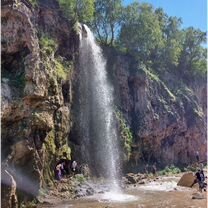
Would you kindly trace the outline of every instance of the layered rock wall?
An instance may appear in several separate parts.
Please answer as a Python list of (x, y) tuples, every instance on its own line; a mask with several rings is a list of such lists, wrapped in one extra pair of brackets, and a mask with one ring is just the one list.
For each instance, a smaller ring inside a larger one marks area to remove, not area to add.
[(107, 49), (106, 54), (108, 61), (108, 70), (115, 87), (115, 91), (117, 106), (123, 114), (133, 134), (133, 141), (131, 147), (131, 154), (129, 164), (133, 163), (133, 167), (137, 166), (137, 170), (143, 164), (156, 162), (158, 166), (162, 167), (173, 164), (178, 166), (184, 166), (196, 162), (196, 152), (199, 152), (200, 161), (206, 162), (207, 141), (206, 140), (206, 130), (207, 124), (206, 120), (207, 112), (206, 102), (207, 98), (206, 89), (206, 80), (199, 80), (188, 84), (179, 85), (180, 76), (167, 74), (164, 73), (161, 77), (139, 65), (133, 57), (117, 53), (114, 51)]

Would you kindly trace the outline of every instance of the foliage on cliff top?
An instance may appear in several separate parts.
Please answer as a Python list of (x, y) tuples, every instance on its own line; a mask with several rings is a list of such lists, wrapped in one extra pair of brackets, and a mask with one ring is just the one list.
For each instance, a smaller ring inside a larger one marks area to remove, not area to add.
[(59, 4), (65, 15), (67, 17), (75, 22), (78, 21), (84, 23), (88, 23), (92, 21), (93, 20), (94, 10), (94, 0), (58, 0)]
[(124, 7), (121, 0), (115, 0), (111, 1), (107, 0), (58, 0), (59, 3), (66, 16), (75, 22), (78, 21), (90, 25), (95, 33), (97, 38), (101, 44), (120, 48), (121, 50), (133, 55), (138, 61), (155, 70), (161, 71), (168, 70), (179, 74), (181, 79), (185, 79), (190, 80), (194, 77), (205, 77), (207, 72), (207, 64), (206, 59), (207, 49), (201, 46), (206, 42), (206, 32), (201, 31), (192, 27), (185, 29), (181, 29), (182, 19), (180, 18), (169, 16), (164, 12), (162, 8), (154, 8), (151, 4), (135, 2)]

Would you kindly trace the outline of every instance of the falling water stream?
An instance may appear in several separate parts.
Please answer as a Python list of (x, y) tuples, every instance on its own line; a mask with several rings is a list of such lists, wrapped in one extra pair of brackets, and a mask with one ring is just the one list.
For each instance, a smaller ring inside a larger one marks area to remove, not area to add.
[(92, 167), (97, 175), (106, 178), (106, 182), (110, 187), (110, 192), (104, 194), (104, 199), (116, 201), (130, 199), (131, 196), (123, 194), (118, 182), (120, 169), (119, 160), (119, 149), (118, 138), (113, 107), (114, 106), (113, 99), (113, 88), (108, 80), (106, 68), (106, 61), (103, 56), (101, 48), (96, 43), (93, 34), (87, 26), (83, 25), (80, 43), (79, 59), (80, 79), (80, 106), (79, 121), (82, 138), (83, 159)]
[(82, 35), (80, 43), (80, 53), (79, 64), (81, 81), (80, 82), (80, 92), (81, 96), (80, 101), (80, 122), (82, 135), (83, 145), (85, 149), (83, 157), (93, 168), (97, 174), (106, 177), (112, 185), (112, 188), (118, 189), (118, 183), (117, 181), (119, 173), (119, 154), (115, 121), (113, 111), (113, 89), (109, 82), (108, 83), (106, 68), (106, 62), (102, 54), (102, 50), (96, 43), (93, 34), (85, 24), (83, 29), (86, 35)]

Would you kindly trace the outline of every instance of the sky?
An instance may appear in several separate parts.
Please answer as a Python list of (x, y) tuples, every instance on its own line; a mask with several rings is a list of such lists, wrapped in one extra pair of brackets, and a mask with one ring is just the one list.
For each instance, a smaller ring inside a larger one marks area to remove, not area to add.
[(182, 27), (185, 28), (192, 26), (203, 31), (207, 31), (207, 0), (123, 0), (125, 6), (135, 1), (144, 2), (152, 4), (154, 8), (162, 7), (161, 8), (169, 15), (167, 16), (172, 16), (181, 17), (183, 22)]

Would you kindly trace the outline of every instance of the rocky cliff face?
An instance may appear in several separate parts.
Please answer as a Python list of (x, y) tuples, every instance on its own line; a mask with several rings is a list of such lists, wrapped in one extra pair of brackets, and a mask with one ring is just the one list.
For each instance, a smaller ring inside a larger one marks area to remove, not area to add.
[(1, 139), (2, 145), (2, 183), (4, 187), (11, 187), (11, 183), (7, 183), (10, 178), (15, 188), (7, 188), (12, 191), (2, 192), (2, 198), (9, 196), (8, 200), (4, 200), (2, 207), (14, 207), (17, 201), (15, 195), (16, 187), (18, 191), (18, 200), (24, 200), (27, 196), (32, 197), (37, 195), (40, 188), (46, 184), (53, 185), (53, 181), (51, 181), (54, 164), (65, 151), (70, 158), (70, 149), (68, 146), (68, 136), (70, 131), (71, 121), (71, 115), (70, 111), (72, 100), (72, 95), (71, 84), (78, 41), (78, 36), (72, 27), (71, 23), (65, 19), (59, 11), (57, 6), (56, 1), (40, 1), (40, 6), (36, 9), (27, 1), (3, 1), (1, 14), (2, 22), (2, 110), (2, 135)]
[(196, 161), (196, 151), (199, 151), (199, 156), (201, 161), (206, 161), (206, 151), (207, 146), (206, 139), (206, 120), (207, 110), (206, 106), (207, 92), (206, 80), (196, 80), (189, 84), (181, 83), (180, 75), (174, 75), (167, 72), (163, 74), (161, 79), (151, 71), (147, 71), (144, 67), (140, 66), (132, 57), (123, 55), (116, 53), (112, 56), (108, 56), (109, 52), (108, 49), (106, 53), (108, 58), (109, 72), (115, 85), (115, 93), (117, 95), (117, 104), (120, 110), (123, 114), (134, 136), (131, 148), (130, 162), (138, 165), (137, 169), (142, 164), (155, 162), (161, 166), (169, 165), (173, 164), (182, 166), (190, 164)]

